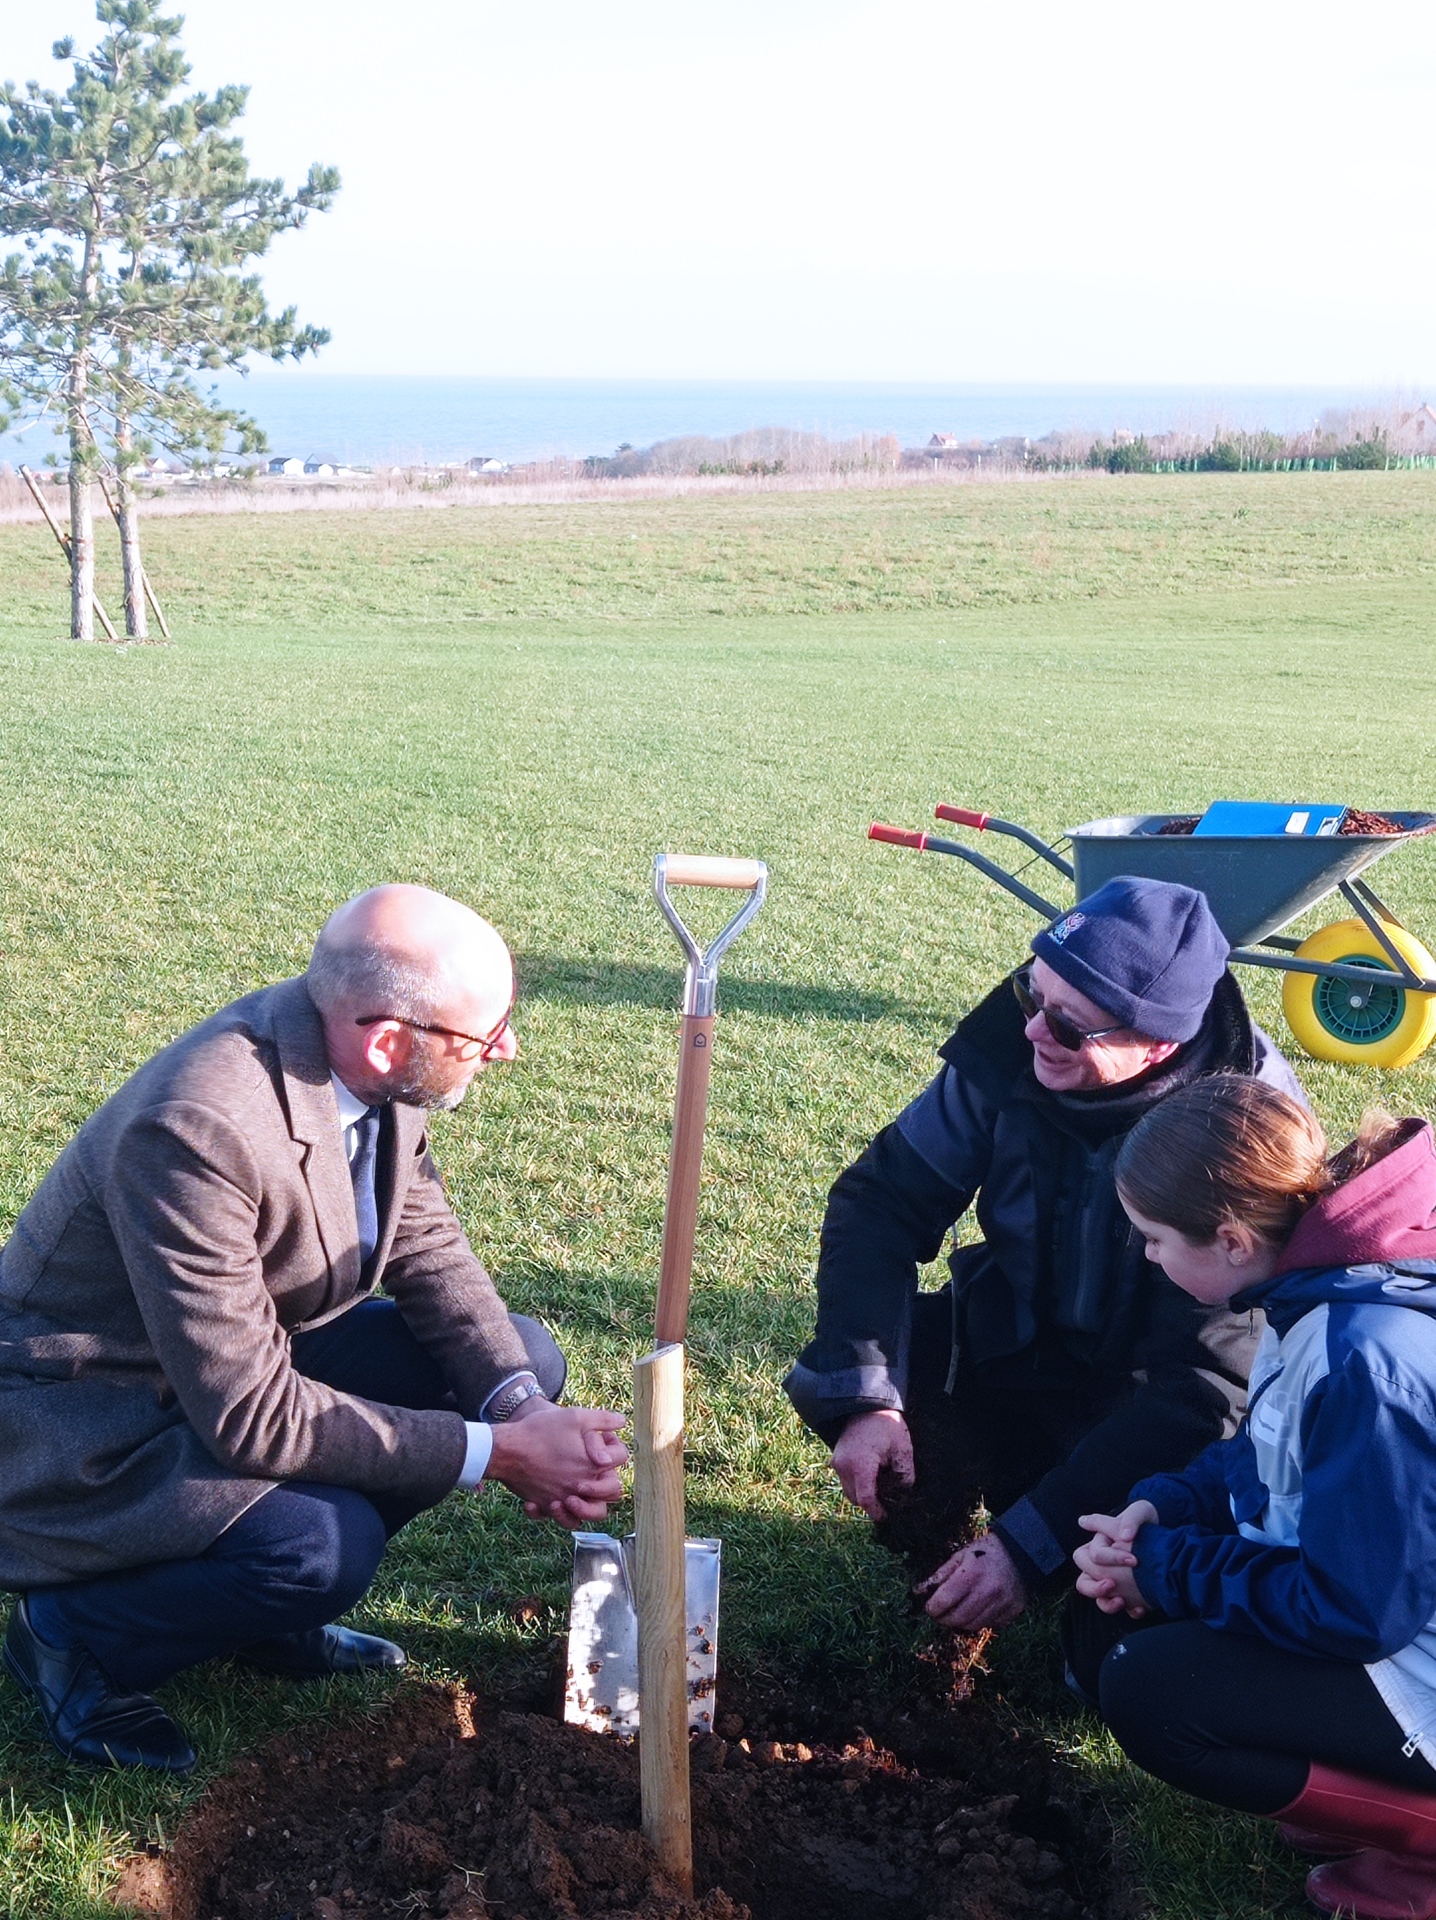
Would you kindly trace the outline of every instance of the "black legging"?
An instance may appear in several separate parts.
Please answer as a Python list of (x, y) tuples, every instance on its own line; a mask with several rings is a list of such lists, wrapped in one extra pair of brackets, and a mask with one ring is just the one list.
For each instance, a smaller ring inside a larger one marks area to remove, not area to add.
[[(1302, 1792), (1312, 1761), (1436, 1794), (1436, 1772), (1421, 1755), (1403, 1753), (1404, 1735), (1363, 1666), (1291, 1653), (1255, 1637), (1216, 1631), (1192, 1620), (1148, 1624), (1132, 1623), (1101, 1660), (1095, 1679), (1101, 1715), (1124, 1750), (1142, 1769), (1200, 1798), (1251, 1814), (1273, 1814), (1285, 1808)], [(1080, 1637), (1093, 1649), (1103, 1636), (1098, 1629)], [(1076, 1602), (1104, 1620), (1090, 1602)]]

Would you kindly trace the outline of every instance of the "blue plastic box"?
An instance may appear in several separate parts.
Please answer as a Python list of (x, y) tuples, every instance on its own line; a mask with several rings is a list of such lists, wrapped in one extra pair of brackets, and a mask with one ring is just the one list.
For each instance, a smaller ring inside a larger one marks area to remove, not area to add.
[(1346, 811), (1345, 805), (1302, 803), (1291, 804), (1222, 800), (1211, 804), (1195, 828), (1193, 836), (1254, 837), (1289, 836), (1300, 837), (1328, 837), (1337, 834)]

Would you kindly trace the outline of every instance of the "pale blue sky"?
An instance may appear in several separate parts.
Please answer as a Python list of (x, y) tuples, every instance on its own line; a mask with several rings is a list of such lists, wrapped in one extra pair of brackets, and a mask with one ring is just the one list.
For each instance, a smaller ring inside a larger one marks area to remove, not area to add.
[[(278, 246), (266, 272), (273, 299), (334, 330), (321, 365), (333, 372), (962, 381), (1078, 381), (1416, 385), (1436, 380), (1436, 260), (1431, 139), (1436, 10), (1415, 0), (1088, 0), (982, 0), (606, 0), (410, 0), (190, 0), (185, 38), (198, 84), (251, 83), (245, 138), (255, 166), (295, 177), (315, 158), (339, 165), (346, 183), (336, 210)], [(93, 9), (81, 0), (0, 0), (0, 75), (54, 81), (48, 44), (63, 31), (94, 39)]]

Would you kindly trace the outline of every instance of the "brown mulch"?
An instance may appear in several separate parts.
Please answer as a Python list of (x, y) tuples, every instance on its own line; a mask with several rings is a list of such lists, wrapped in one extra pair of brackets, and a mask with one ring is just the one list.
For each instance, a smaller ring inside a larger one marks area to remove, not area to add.
[(1407, 830), (1387, 817), (1378, 813), (1349, 808), (1338, 829), (1338, 835), (1367, 836), (1392, 836), (1399, 835)]
[(1110, 1825), (1043, 1745), (979, 1700), (955, 1712), (921, 1700), (868, 1733), (832, 1708), (790, 1705), (776, 1689), (746, 1694), (730, 1681), (716, 1732), (693, 1746), (695, 1898), (684, 1901), (663, 1878), (641, 1833), (636, 1749), (535, 1713), (492, 1707), (462, 1690), (404, 1686), (377, 1719), (283, 1738), (210, 1787), (163, 1856), (131, 1861), (118, 1895), (163, 1920), (583, 1920), (1102, 1920), (1129, 1920), (1142, 1909), (1110, 1847)]
[[(1384, 837), (1400, 835), (1410, 830), (1381, 814), (1354, 808), (1348, 808), (1337, 830), (1338, 836), (1371, 836)], [(1168, 819), (1157, 830), (1158, 836), (1184, 836), (1193, 834), (1201, 816), (1190, 816)]]

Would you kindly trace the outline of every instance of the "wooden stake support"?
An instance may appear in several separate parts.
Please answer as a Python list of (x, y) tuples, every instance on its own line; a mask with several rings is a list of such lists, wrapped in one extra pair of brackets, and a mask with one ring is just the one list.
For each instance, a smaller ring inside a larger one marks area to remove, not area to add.
[[(172, 638), (160, 605), (151, 585), (147, 571), (141, 566), (141, 579), (144, 593), (164, 637), (168, 642)], [(100, 486), (107, 505), (117, 527), (121, 527), (121, 517), (118, 507), (110, 494), (106, 478), (100, 475)]]
[[(56, 520), (31, 470), (22, 464), (19, 470), (69, 565), (70, 560), (70, 540)], [(119, 636), (97, 595), (92, 594), (92, 602), (96, 616), (109, 639), (118, 643)]]
[(687, 1694), (686, 1560), (684, 1498), (684, 1347), (672, 1342), (637, 1360), (634, 1367), (634, 1419), (635, 1595), (638, 1624), (638, 1664), (641, 1716), (638, 1736), (643, 1833), (655, 1850), (660, 1868), (683, 1898), (692, 1897), (693, 1883)]

